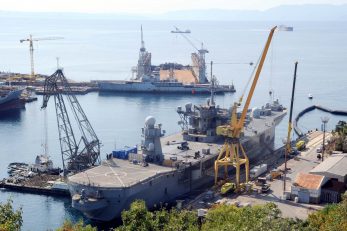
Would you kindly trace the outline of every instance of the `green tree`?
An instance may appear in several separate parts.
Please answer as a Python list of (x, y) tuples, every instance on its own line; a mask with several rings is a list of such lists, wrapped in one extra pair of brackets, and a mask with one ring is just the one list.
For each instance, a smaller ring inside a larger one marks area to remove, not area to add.
[(154, 212), (150, 212), (147, 208), (144, 201), (138, 200), (131, 204), (130, 209), (122, 212), (122, 219), (123, 225), (117, 228), (116, 230), (123, 231), (139, 231), (137, 230), (146, 231), (198, 231), (197, 220), (197, 216), (195, 212), (187, 211), (180, 211), (173, 209), (169, 211), (165, 209), (158, 210)]
[(18, 210), (14, 210), (12, 204), (14, 203), (10, 199), (5, 203), (0, 204), (0, 231), (16, 231), (21, 229), (22, 223), (22, 210), (20, 207)]
[(216, 230), (220, 231), (225, 230), (225, 231), (242, 230), (267, 231), (276, 230), (305, 230), (307, 225), (306, 223), (300, 220), (296, 219), (286, 219), (281, 217), (281, 213), (277, 206), (273, 203), (268, 203), (264, 205), (258, 205), (251, 207), (247, 207), (239, 208), (235, 206), (225, 205), (220, 205), (213, 209), (208, 212), (206, 217), (205, 222), (202, 227), (202, 230)]
[(118, 230), (127, 231), (142, 231), (153, 230), (153, 213), (152, 213), (148, 211), (144, 201), (140, 200), (135, 200), (131, 205), (129, 210), (125, 211), (123, 211), (121, 215), (123, 224), (122, 226), (118, 228)]
[(79, 221), (78, 223), (74, 224), (70, 221), (65, 221), (62, 227), (58, 228), (57, 231), (97, 231), (97, 228), (90, 226), (92, 225), (86, 225), (86, 227), (83, 223), (83, 221)]
[(347, 193), (344, 194), (343, 199), (339, 204), (333, 204), (326, 206), (323, 210), (310, 214), (308, 218), (309, 227), (314, 230), (329, 231), (336, 231), (347, 230)]
[[(163, 223), (162, 227), (159, 227), (154, 230), (173, 231), (197, 231), (198, 229), (198, 224), (197, 213), (195, 212), (185, 210), (179, 211), (175, 209), (173, 209), (166, 213), (169, 215), (167, 216), (168, 220)], [(159, 220), (158, 221), (162, 220), (160, 215), (156, 212), (155, 215), (155, 220)]]

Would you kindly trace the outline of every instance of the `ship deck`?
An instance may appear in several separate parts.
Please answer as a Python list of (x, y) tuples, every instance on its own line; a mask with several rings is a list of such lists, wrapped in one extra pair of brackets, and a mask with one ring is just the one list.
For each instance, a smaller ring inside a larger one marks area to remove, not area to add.
[(109, 160), (103, 161), (102, 165), (92, 168), (69, 177), (69, 181), (72, 183), (110, 188), (108, 187), (117, 188), (128, 187), (135, 184), (152, 177), (156, 176), (157, 174), (169, 172), (174, 169), (168, 167), (150, 164), (146, 167), (130, 163), (128, 160), (116, 159)]
[(259, 118), (253, 118), (251, 122), (245, 127), (244, 131), (244, 135), (247, 136), (253, 136), (262, 132), (269, 128), (274, 126), (278, 124), (286, 114), (286, 110), (282, 111), (273, 111), (271, 112), (271, 116), (262, 116)]
[[(103, 161), (101, 165), (76, 174), (69, 177), (69, 181), (72, 183), (95, 186), (109, 188), (117, 188), (128, 187), (158, 175), (168, 173), (175, 170), (177, 168), (158, 165), (149, 163), (148, 166), (144, 167), (138, 164), (134, 164), (127, 160), (111, 158), (113, 159)], [(193, 142), (188, 142), (189, 150), (181, 150), (176, 147), (180, 146), (183, 141), (181, 133), (178, 133), (161, 138), (162, 148), (165, 160), (169, 160), (176, 157), (177, 161), (194, 163), (199, 161), (204, 158), (208, 159), (213, 157), (213, 155), (202, 155), (202, 149), (210, 149), (210, 153), (216, 153), (218, 149), (222, 145)], [(200, 151), (200, 157), (194, 159), (196, 151)]]
[[(171, 158), (177, 158), (177, 161), (189, 162), (194, 163), (199, 161), (204, 158), (208, 158), (210, 156), (208, 155), (204, 155), (202, 150), (205, 149), (209, 149), (210, 154), (215, 154), (219, 151), (217, 150), (222, 147), (223, 143), (218, 144), (214, 143), (207, 143), (187, 141), (184, 141), (182, 136), (181, 133), (179, 133), (171, 135), (161, 138), (161, 141), (162, 151), (165, 157), (165, 159), (169, 160)], [(187, 142), (189, 149), (185, 150), (180, 149), (177, 147), (180, 147), (182, 142)], [(194, 158), (196, 152), (199, 152), (200, 157), (198, 158)]]
[[(169, 173), (176, 170), (177, 168), (158, 165), (149, 163), (147, 167), (132, 163), (128, 160), (118, 159), (114, 159), (103, 161), (102, 165), (92, 168), (69, 177), (69, 181), (73, 183), (94, 186), (109, 188), (118, 188), (129, 187), (138, 183), (149, 179), (161, 174)], [(198, 162), (214, 158), (220, 148), (222, 147), (223, 143), (206, 143), (187, 141), (188, 149), (183, 150), (178, 148), (184, 141), (181, 133), (169, 135), (161, 138), (162, 151), (164, 155), (164, 159), (169, 162), (172, 161), (184, 162), (194, 164)], [(252, 136), (256, 135), (255, 130), (259, 134), (275, 124), (282, 119), (286, 112), (273, 112), (271, 116), (267, 116), (252, 120), (245, 130), (245, 136)], [(209, 149), (209, 154), (204, 154), (202, 149)], [(197, 151), (199, 154), (197, 158), (194, 156)]]

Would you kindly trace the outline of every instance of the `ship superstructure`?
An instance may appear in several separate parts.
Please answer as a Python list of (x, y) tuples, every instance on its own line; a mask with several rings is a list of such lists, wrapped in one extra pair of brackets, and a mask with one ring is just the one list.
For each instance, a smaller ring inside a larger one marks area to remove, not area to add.
[(146, 50), (145, 45), (143, 38), (143, 34), (142, 25), (141, 28), (141, 47), (139, 52), (139, 56), (138, 63), (136, 69), (136, 80), (140, 80), (143, 78), (150, 77), (152, 73), (151, 58), (151, 53), (150, 53)]
[[(161, 123), (156, 125), (154, 117), (147, 117), (142, 132), (142, 141), (134, 153), (129, 153), (121, 158), (114, 158), (110, 155), (101, 165), (87, 170), (69, 177), (69, 186), (72, 197), (72, 206), (82, 212), (91, 219), (106, 221), (119, 217), (122, 211), (129, 208), (130, 204), (136, 199), (143, 199), (150, 208), (163, 202), (169, 202), (202, 186), (213, 181), (214, 177), (211, 173), (216, 158), (223, 143), (222, 137), (218, 137), (214, 132), (218, 123), (225, 123), (231, 110), (221, 109), (210, 100), (208, 105), (199, 106), (187, 105), (184, 109), (176, 110), (187, 123), (183, 126), (181, 118), (182, 132), (168, 136), (163, 136)], [(243, 144), (249, 155), (250, 160), (256, 159), (272, 152), (274, 148), (275, 127), (282, 119), (286, 113), (283, 107), (277, 101), (260, 108), (254, 108), (248, 112), (248, 122), (242, 137)]]

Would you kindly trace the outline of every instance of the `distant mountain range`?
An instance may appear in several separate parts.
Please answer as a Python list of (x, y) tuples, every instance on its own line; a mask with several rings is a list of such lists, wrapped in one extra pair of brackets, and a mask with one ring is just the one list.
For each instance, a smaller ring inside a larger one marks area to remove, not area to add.
[(107, 18), (127, 20), (202, 20), (225, 21), (275, 21), (279, 20), (284, 21), (347, 21), (347, 4), (341, 5), (317, 4), (306, 4), (304, 5), (285, 5), (272, 8), (264, 11), (252, 10), (228, 10), (220, 9), (198, 10), (189, 10), (173, 11), (161, 14), (129, 14), (123, 13), (101, 14), (75, 13), (55, 13), (57, 12), (50, 13), (16, 12), (0, 11), (0, 17), (50, 17), (54, 18), (63, 16), (69, 18)]

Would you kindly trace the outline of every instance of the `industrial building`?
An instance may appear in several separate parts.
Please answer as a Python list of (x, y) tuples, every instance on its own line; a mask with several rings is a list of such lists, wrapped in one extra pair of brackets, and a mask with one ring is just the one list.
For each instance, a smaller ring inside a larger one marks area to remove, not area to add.
[(311, 174), (307, 173), (302, 173), (302, 172), (297, 175), (296, 179), (291, 188), (291, 195), (292, 199), (298, 198), (298, 202), (305, 203), (313, 203), (317, 204), (320, 203), (321, 193), (321, 189), (324, 184), (328, 181), (328, 178), (324, 176)]
[(336, 154), (332, 155), (325, 160), (309, 172), (316, 175), (320, 175), (328, 177), (330, 179), (335, 179), (339, 182), (346, 184), (347, 184), (347, 167), (346, 169), (347, 163), (347, 153), (343, 154)]
[(347, 185), (347, 153), (343, 154), (335, 154), (330, 156), (323, 162), (310, 171), (310, 173), (326, 177), (328, 179), (327, 183), (322, 186), (321, 191), (321, 201), (331, 203), (338, 203), (341, 199), (341, 195), (346, 191)]
[(347, 154), (334, 154), (329, 157), (310, 171), (310, 173), (299, 173), (291, 189), (292, 199), (296, 197), (298, 198), (299, 202), (306, 203), (337, 203), (341, 201), (341, 195), (346, 191), (347, 187)]

